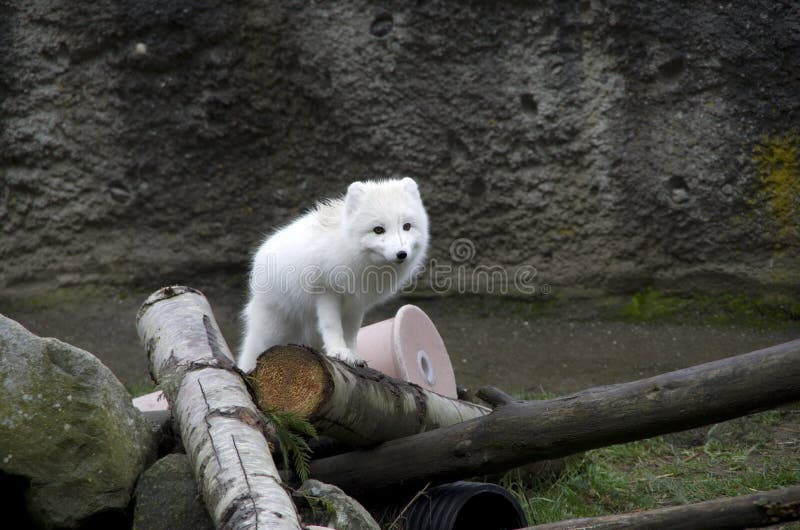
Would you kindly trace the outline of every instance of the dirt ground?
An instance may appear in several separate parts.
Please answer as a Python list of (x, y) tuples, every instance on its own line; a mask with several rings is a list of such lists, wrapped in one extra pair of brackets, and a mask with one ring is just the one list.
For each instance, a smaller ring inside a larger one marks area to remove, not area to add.
[[(369, 314), (366, 324), (390, 317), (403, 303), (414, 303), (424, 310), (437, 326), (449, 352), (459, 386), (474, 387), (491, 384), (510, 392), (543, 391), (559, 394), (594, 386), (632, 380), (721, 358), (800, 338), (800, 325), (776, 330), (737, 329), (729, 327), (662, 324), (637, 324), (606, 318), (596, 302), (575, 300), (541, 311), (517, 300), (455, 297), (417, 298), (407, 300), (395, 300)], [(8, 291), (0, 295), (0, 313), (18, 321), (34, 333), (55, 337), (90, 351), (98, 357), (132, 390), (147, 388), (150, 384), (145, 355), (135, 330), (135, 314), (149, 292), (106, 288), (70, 288), (51, 292)], [(238, 347), (240, 332), (238, 314), (244, 302), (244, 288), (219, 281), (209, 281), (198, 285), (208, 298), (230, 347), (234, 350)]]

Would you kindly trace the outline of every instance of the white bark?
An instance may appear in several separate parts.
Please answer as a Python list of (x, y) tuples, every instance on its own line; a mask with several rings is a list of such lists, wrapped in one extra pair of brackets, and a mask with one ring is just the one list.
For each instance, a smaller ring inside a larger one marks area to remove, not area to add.
[(480, 405), (446, 397), (405, 381), (392, 378), (369, 368), (357, 368), (304, 347), (293, 345), (273, 347), (259, 357), (256, 367), (248, 376), (259, 406), (264, 410), (288, 410), (307, 417), (320, 433), (356, 446), (368, 446), (450, 425), (489, 414), (492, 409)]
[(219, 330), (208, 302), (201, 293), (186, 287), (166, 287), (152, 294), (143, 305), (137, 317), (138, 333), (147, 350), (152, 375), (163, 388), (173, 412), (205, 503), (217, 528), (232, 529), (257, 528), (300, 530), (301, 526), (292, 501), (283, 487), (263, 432), (261, 418), (241, 377), (235, 370), (232, 356)]

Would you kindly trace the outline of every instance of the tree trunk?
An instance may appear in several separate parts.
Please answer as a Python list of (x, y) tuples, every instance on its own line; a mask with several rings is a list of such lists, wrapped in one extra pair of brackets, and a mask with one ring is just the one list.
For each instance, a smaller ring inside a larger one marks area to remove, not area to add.
[(344, 454), (312, 461), (311, 476), (325, 482), (334, 483), (352, 495), (357, 496), (399, 486), (414, 487), (503, 471), (529, 462), (560, 457), (590, 449), (705, 425), (770, 408), (800, 399), (800, 340), (769, 348), (629, 383), (594, 388), (572, 395), (545, 401), (515, 402), (501, 406), (489, 415), (437, 430), (387, 442), (370, 450)]
[(282, 486), (278, 472), (271, 458), (270, 449), (262, 431), (264, 426), (241, 376), (236, 371), (231, 354), (220, 332), (208, 303), (202, 293), (186, 287), (166, 287), (152, 294), (144, 303), (137, 316), (137, 325), (140, 338), (146, 346), (152, 376), (162, 387), (172, 410), (206, 506), (217, 528), (234, 529), (242, 528), (301, 529), (293, 502)]
[(370, 368), (356, 368), (301, 346), (274, 346), (259, 357), (256, 367), (247, 377), (261, 410), (280, 410), (291, 411), (309, 419), (320, 433), (355, 446), (366, 446), (427, 431), (489, 414), (492, 410), (487, 407), (445, 397), (408, 382), (392, 378)]
[(762, 527), (790, 521), (800, 520), (800, 485), (749, 495), (725, 498), (681, 506), (670, 507), (640, 512), (591, 518), (574, 519), (528, 527), (524, 530), (611, 530), (630, 529), (661, 530), (692, 530), (700, 528), (707, 530), (738, 530), (744, 528)]

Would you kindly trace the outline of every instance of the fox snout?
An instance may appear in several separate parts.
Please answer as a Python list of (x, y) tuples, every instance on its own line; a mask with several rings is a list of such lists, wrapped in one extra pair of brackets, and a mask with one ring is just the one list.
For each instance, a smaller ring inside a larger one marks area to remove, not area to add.
[(406, 251), (405, 250), (401, 250), (397, 252), (396, 256), (398, 261), (400, 262), (404, 261), (407, 257), (408, 255)]

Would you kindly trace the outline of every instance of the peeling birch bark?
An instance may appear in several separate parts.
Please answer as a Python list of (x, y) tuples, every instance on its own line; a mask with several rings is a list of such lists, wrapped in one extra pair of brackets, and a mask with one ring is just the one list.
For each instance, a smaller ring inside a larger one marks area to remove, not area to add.
[(272, 347), (259, 357), (255, 368), (247, 377), (259, 407), (264, 411), (279, 410), (293, 412), (308, 419), (320, 433), (358, 447), (362, 447), (423, 432), (487, 415), (492, 409), (476, 404), (449, 398), (368, 368), (356, 368), (303, 346), (290, 345)]
[(262, 417), (254, 405), (244, 382), (236, 370), (232, 356), (217, 325), (210, 307), (203, 294), (186, 286), (164, 287), (147, 298), (137, 316), (137, 327), (141, 340), (145, 344), (153, 377), (162, 387), (175, 417), (185, 447), (206, 506), (217, 528), (224, 529), (262, 528), (299, 530), (301, 525), (290, 497), (283, 487), (264, 435)]

